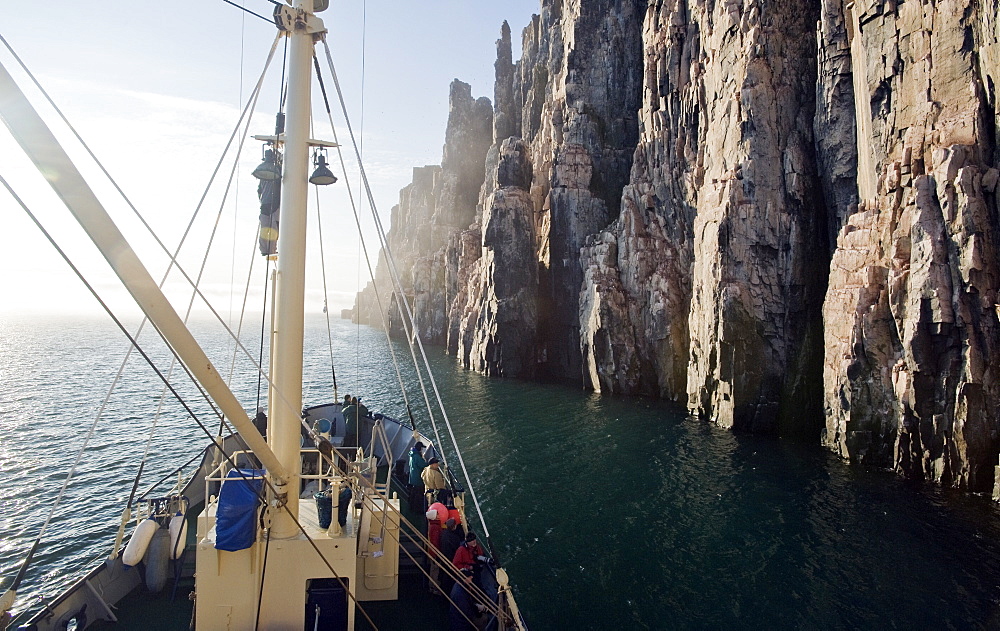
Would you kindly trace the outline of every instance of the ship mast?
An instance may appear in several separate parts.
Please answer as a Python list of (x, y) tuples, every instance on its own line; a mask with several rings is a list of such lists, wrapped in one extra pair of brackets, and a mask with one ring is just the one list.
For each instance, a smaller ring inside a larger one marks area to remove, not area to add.
[(272, 391), (269, 400), (271, 428), (268, 438), (271, 447), (288, 473), (285, 486), (278, 488), (279, 495), (283, 493), (287, 511), (278, 511), (273, 523), (272, 537), (289, 538), (297, 535), (300, 433), (300, 416), (302, 408), (304, 297), (311, 90), (311, 79), (314, 36), (324, 31), (323, 22), (313, 15), (314, 0), (294, 0), (293, 7), (281, 6), (275, 12), (276, 23), (287, 32), (289, 55), (281, 205), (273, 341), (271, 352)]

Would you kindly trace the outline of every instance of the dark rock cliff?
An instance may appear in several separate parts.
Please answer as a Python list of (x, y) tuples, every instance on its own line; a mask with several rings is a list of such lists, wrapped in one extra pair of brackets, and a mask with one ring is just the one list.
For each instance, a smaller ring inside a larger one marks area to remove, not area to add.
[[(1000, 223), (997, 204), (1000, 49), (999, 0), (808, 0), (791, 4), (768, 0), (545, 0), (522, 34), (521, 57), (514, 62), (509, 26), (500, 30), (493, 106), (456, 81), (442, 165), (418, 169), (393, 212), (389, 241), (422, 339), (447, 346), (465, 366), (485, 374), (577, 380), (598, 391), (666, 397), (721, 426), (817, 439), (845, 458), (962, 488), (987, 489), (993, 484), (1000, 445), (1000, 306)], [(360, 294), (355, 316), (379, 324), (373, 287)], [(376, 279), (384, 308), (394, 301), (387, 264), (381, 259)], [(388, 326), (399, 332), (399, 310), (392, 308)]]

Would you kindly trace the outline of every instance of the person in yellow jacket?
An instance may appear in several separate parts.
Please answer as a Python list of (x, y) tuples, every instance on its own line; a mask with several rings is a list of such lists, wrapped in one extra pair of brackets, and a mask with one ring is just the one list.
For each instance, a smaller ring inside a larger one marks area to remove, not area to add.
[(422, 480), (427, 491), (431, 492), (433, 497), (437, 498), (437, 491), (447, 488), (446, 480), (440, 469), (440, 462), (436, 457), (432, 457), (428, 462), (426, 467), (421, 474)]

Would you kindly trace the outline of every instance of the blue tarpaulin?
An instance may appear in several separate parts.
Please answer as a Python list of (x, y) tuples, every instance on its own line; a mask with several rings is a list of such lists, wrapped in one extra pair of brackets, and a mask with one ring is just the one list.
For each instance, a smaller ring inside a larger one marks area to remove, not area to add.
[[(229, 472), (220, 492), (216, 522), (216, 549), (228, 551), (236, 551), (249, 548), (255, 540), (257, 529), (257, 510), (260, 504), (259, 495), (264, 480), (258, 478), (264, 475), (264, 470), (248, 469), (234, 469)], [(258, 479), (250, 479), (257, 475)]]

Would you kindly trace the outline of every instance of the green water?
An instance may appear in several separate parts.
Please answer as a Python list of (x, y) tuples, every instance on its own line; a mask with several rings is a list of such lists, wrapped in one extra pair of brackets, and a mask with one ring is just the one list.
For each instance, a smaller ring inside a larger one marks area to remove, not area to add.
[(890, 473), (853, 470), (821, 448), (760, 437), (739, 436), (689, 418), (672, 406), (647, 400), (601, 397), (572, 388), (484, 378), (450, 369), (451, 358), (439, 358), (446, 399), (491, 531), (494, 548), (510, 572), (531, 629), (613, 628), (662, 629), (939, 629), (1000, 628), (1000, 532), (995, 505), (988, 499), (910, 487)]

